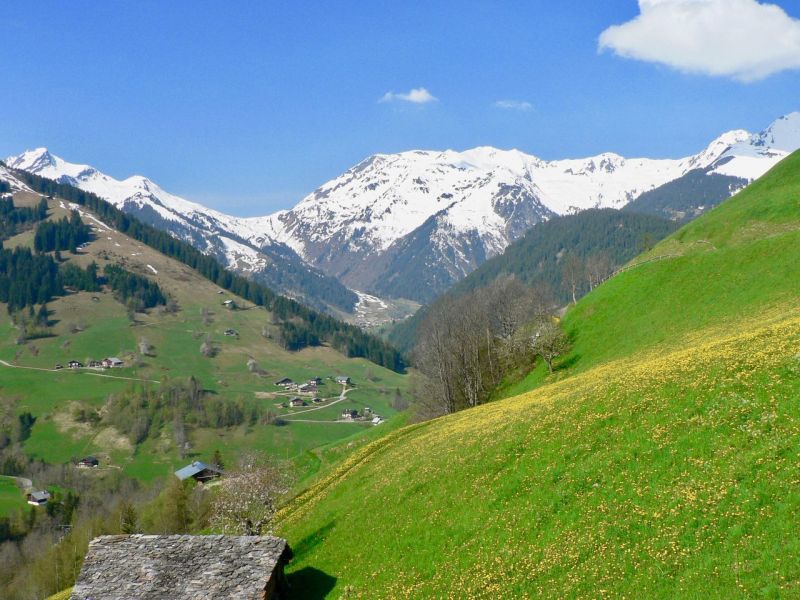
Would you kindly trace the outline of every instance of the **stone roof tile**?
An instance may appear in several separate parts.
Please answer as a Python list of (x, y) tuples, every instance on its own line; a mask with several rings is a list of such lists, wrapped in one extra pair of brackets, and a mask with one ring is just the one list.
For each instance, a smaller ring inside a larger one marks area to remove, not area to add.
[(99, 537), (91, 542), (83, 567), (72, 593), (71, 600), (160, 600), (168, 598), (177, 600), (222, 599), (260, 600), (273, 573), (281, 577), (283, 565), (292, 555), (285, 540), (269, 536), (120, 535)]

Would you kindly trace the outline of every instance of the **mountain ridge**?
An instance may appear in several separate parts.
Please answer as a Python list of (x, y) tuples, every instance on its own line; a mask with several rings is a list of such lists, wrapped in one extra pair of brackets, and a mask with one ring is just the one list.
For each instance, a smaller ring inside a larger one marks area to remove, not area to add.
[(169, 193), (144, 176), (134, 175), (122, 180), (115, 179), (88, 165), (72, 163), (52, 154), (47, 148), (39, 148), (5, 159), (9, 168), (22, 170), (93, 193), (126, 212), (193, 245), (204, 253), (212, 255), (237, 272), (250, 276), (290, 297), (300, 299), (316, 308), (334, 307), (349, 313), (357, 301), (357, 296), (334, 279), (307, 264), (289, 246), (271, 241), (255, 246), (249, 240), (257, 235), (241, 220)]
[[(357, 298), (347, 288), (426, 302), (503, 250), (537, 223), (557, 215), (593, 208), (623, 208), (644, 195), (696, 171), (712, 177), (727, 177), (731, 195), (761, 175), (800, 146), (800, 112), (783, 116), (757, 135), (738, 129), (722, 134), (696, 155), (675, 159), (626, 158), (611, 151), (582, 159), (545, 160), (523, 152), (482, 146), (463, 151), (412, 150), (395, 154), (373, 154), (312, 192), (291, 208), (261, 217), (234, 217), (168, 193), (142, 175), (116, 180), (87, 165), (68, 163), (43, 148), (7, 158), (7, 165), (68, 182), (106, 198), (122, 208), (226, 261), (239, 271), (261, 278), (283, 292), (351, 312)], [(314, 298), (314, 293), (296, 281), (280, 282), (277, 272), (279, 268), (300, 274), (326, 289), (328, 298)], [(691, 205), (684, 213), (660, 206), (661, 214), (672, 216), (702, 212), (706, 205)], [(714, 192), (715, 203), (727, 192)], [(409, 273), (422, 274), (418, 283)]]

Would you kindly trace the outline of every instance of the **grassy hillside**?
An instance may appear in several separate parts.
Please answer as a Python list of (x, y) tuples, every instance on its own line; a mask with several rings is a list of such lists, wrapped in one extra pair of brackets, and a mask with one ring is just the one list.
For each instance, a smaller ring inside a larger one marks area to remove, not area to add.
[[(556, 218), (536, 225), (519, 240), (509, 246), (503, 254), (489, 260), (453, 287), (446, 295), (450, 297), (459, 297), (471, 291), (488, 286), (502, 275), (513, 275), (525, 284), (532, 286), (544, 284), (550, 288), (558, 302), (565, 304), (571, 299), (571, 292), (563, 283), (563, 258), (567, 252), (583, 259), (603, 253), (608, 259), (608, 269), (627, 263), (645, 248), (672, 233), (678, 227), (672, 222), (657, 216), (621, 212), (613, 209), (598, 209)], [(417, 331), (430, 310), (426, 306), (410, 318), (396, 325), (388, 335), (389, 340), (403, 351), (411, 351), (417, 340)], [(578, 292), (581, 296), (589, 290), (588, 280), (579, 282)]]
[(25, 508), (26, 502), (21, 490), (14, 480), (10, 477), (0, 476), (0, 515), (9, 514), (20, 509)]
[(800, 152), (782, 162), (766, 176), (726, 202), (686, 226), (637, 259), (631, 269), (617, 276), (588, 296), (566, 317), (565, 326), (574, 338), (575, 347), (570, 361), (583, 368), (663, 343), (680, 343), (685, 335), (709, 326), (728, 328), (742, 318), (781, 308), (796, 301), (800, 287), (800, 255)]
[[(310, 450), (373, 429), (369, 424), (335, 422), (344, 407), (362, 410), (367, 406), (388, 419), (397, 413), (391, 406), (397, 388), (404, 392), (407, 378), (362, 359), (349, 359), (325, 345), (291, 353), (281, 348), (270, 312), (217, 287), (189, 267), (107, 227), (82, 208), (85, 222), (93, 224), (95, 239), (75, 256), (63, 252), (64, 259), (84, 266), (95, 260), (99, 265), (118, 264), (156, 282), (180, 307), (176, 314), (156, 309), (136, 314), (132, 323), (124, 307), (109, 291), (72, 293), (49, 303), (52, 337), (33, 339), (20, 346), (15, 341), (17, 333), (4, 306), (0, 311), (0, 361), (0, 398), (13, 402), (18, 412), (30, 411), (37, 420), (23, 447), (27, 455), (57, 464), (91, 453), (100, 456), (103, 466), (121, 467), (128, 474), (144, 481), (169, 474), (175, 467), (193, 458), (207, 459), (217, 448), (230, 465), (244, 449), (262, 450), (282, 458), (305, 457)], [(237, 427), (217, 429), (190, 428), (190, 455), (180, 458), (169, 422), (160, 436), (136, 445), (112, 428), (80, 421), (74, 416), (79, 409), (103, 409), (110, 395), (147, 387), (158, 387), (163, 380), (184, 380), (193, 375), (211, 397), (224, 398), (269, 410), (284, 420), (284, 425), (247, 424)], [(325, 379), (318, 395), (325, 401), (300, 408), (280, 408), (289, 396), (273, 383), (284, 376), (301, 382), (317, 376)], [(90, 370), (53, 370), (54, 366), (74, 359), (82, 362), (117, 355), (127, 363), (125, 368), (101, 372)], [(342, 374), (350, 376), (356, 384), (340, 402), (341, 387), (327, 378)], [(59, 219), (68, 212), (63, 200), (51, 200), (51, 219)], [(32, 243), (32, 230), (4, 242), (5, 247)], [(207, 335), (217, 350), (214, 358), (204, 358), (199, 349)], [(39, 195), (17, 194), (17, 205), (38, 203)], [(140, 356), (137, 344), (144, 337), (153, 349), (151, 356)], [(221, 303), (232, 298), (240, 308), (228, 311)], [(247, 367), (250, 360), (256, 361), (258, 373)], [(228, 328), (237, 331), (236, 337), (223, 335)], [(261, 335), (266, 326), (270, 340)], [(209, 312), (207, 320), (202, 315), (203, 308)]]
[(327, 593), (355, 597), (699, 597), (795, 597), (800, 595), (800, 547), (794, 533), (800, 501), (797, 466), (800, 453), (800, 300), (797, 270), (800, 226), (800, 155), (789, 158), (760, 182), (671, 237), (633, 267), (583, 299), (565, 320), (576, 347), (559, 374), (532, 392), (426, 423), (401, 429), (359, 450), (285, 509), (282, 529), (296, 552), (291, 578), (301, 594)]

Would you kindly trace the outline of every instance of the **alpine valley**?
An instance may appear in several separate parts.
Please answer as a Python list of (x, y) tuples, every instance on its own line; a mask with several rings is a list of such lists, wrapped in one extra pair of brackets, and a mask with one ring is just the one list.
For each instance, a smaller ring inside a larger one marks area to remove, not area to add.
[(292, 209), (261, 217), (233, 217), (169, 193), (144, 176), (133, 176), (120, 181), (87, 165), (71, 163), (41, 148), (6, 158), (6, 165), (75, 186), (104, 198), (122, 210), (189, 243), (238, 272), (252, 277), (284, 294), (340, 315), (364, 315), (357, 309), (370, 301), (386, 308), (382, 299), (404, 299), (427, 304), (489, 259), (500, 254), (538, 222), (592, 208), (624, 208), (686, 222), (744, 188), (800, 146), (800, 112), (779, 118), (758, 135), (739, 129), (721, 135), (696, 155), (677, 159), (626, 158), (610, 152), (584, 159), (544, 160), (517, 150), (480, 147), (465, 151), (418, 151), (373, 155), (312, 192)]

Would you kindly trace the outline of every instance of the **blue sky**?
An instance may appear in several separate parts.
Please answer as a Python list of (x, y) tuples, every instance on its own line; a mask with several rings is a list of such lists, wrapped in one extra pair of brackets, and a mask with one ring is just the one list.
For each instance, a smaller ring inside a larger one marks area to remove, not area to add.
[[(255, 215), (290, 206), (317, 186), (372, 153), (424, 148), (514, 147), (547, 159), (584, 156), (611, 150), (627, 156), (675, 157), (697, 152), (720, 133), (734, 128), (761, 129), (781, 114), (800, 109), (800, 71), (777, 68), (773, 75), (744, 83), (740, 75), (701, 74), (712, 69), (663, 60), (639, 60), (629, 38), (613, 41), (611, 49), (598, 52), (598, 37), (610, 26), (630, 21), (641, 11), (635, 0), (560, 2), (530, 0), (518, 2), (262, 2), (42, 0), (35, 2), (4, 1), (0, 152), (4, 156), (42, 145), (70, 161), (88, 163), (118, 178), (143, 173), (170, 191), (233, 214)], [(409, 103), (398, 96), (423, 87), (436, 101)], [(777, 2), (794, 18), (800, 17), (797, 2)], [(654, 6), (698, 0), (641, 0)]]

